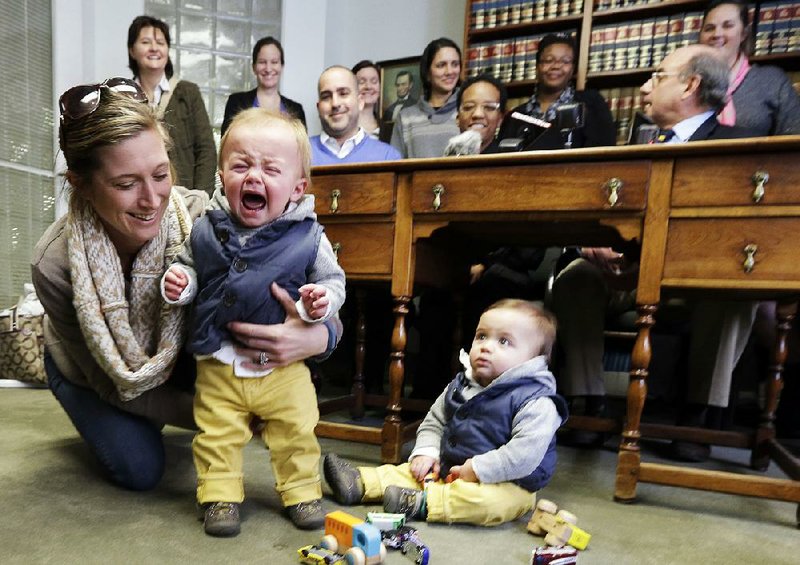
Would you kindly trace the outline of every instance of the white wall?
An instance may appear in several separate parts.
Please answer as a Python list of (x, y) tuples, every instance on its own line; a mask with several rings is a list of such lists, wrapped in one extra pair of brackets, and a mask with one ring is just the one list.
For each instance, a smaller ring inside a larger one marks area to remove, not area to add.
[[(286, 64), (280, 92), (304, 105), (311, 135), (319, 133), (320, 128), (316, 110), (316, 83), (321, 72), (330, 65), (341, 64), (350, 67), (361, 59), (384, 60), (419, 55), (430, 40), (445, 36), (462, 45), (466, 0), (283, 0), (282, 42), (286, 55)], [(144, 0), (53, 0), (54, 50), (54, 87), (56, 96), (72, 85), (98, 81), (111, 76), (130, 76), (125, 45), (128, 26), (134, 17), (144, 13)]]

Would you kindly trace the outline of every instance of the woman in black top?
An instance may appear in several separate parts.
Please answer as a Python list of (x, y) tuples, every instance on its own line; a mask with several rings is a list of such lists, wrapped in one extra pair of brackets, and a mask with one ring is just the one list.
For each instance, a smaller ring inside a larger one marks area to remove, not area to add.
[(260, 38), (254, 46), (252, 68), (258, 82), (258, 87), (250, 91), (234, 93), (230, 95), (227, 102), (221, 132), (224, 135), (234, 116), (242, 110), (252, 107), (260, 107), (290, 115), (306, 125), (305, 114), (301, 104), (279, 94), (279, 85), (283, 67), (285, 63), (284, 51), (280, 42), (272, 36)]
[[(577, 65), (575, 44), (571, 37), (565, 34), (549, 34), (542, 39), (536, 56), (537, 82), (534, 93), (527, 102), (511, 110), (503, 122), (498, 139), (518, 138), (523, 140), (518, 150), (563, 149), (567, 138), (555, 125), (556, 109), (566, 104), (584, 103), (584, 126), (573, 131), (571, 148), (616, 145), (616, 132), (612, 116), (606, 102), (596, 90), (576, 91), (572, 82)], [(545, 129), (513, 116), (514, 112), (552, 123), (551, 127)]]

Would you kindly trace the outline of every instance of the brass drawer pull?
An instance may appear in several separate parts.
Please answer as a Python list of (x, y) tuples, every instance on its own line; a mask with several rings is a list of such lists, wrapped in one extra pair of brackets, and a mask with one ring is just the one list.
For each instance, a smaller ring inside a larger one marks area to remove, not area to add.
[(756, 171), (753, 175), (751, 179), (755, 187), (752, 196), (753, 203), (760, 203), (765, 194), (765, 186), (769, 179), (769, 173), (766, 171)]
[(746, 256), (742, 266), (745, 273), (751, 273), (755, 266), (755, 255), (758, 251), (758, 247), (755, 243), (750, 243), (743, 248), (743, 252)]
[(623, 182), (620, 178), (613, 177), (606, 182), (604, 187), (608, 192), (608, 198), (607, 200), (610, 207), (614, 207), (618, 203), (619, 199), (619, 193), (623, 186)]
[(332, 249), (334, 254), (337, 259), (338, 260), (341, 247), (341, 243), (339, 242), (333, 242), (332, 245)]
[(435, 184), (432, 188), (432, 192), (434, 196), (432, 203), (432, 206), (435, 211), (438, 211), (442, 205), (441, 198), (445, 191), (445, 187), (441, 184)]
[(331, 191), (331, 199), (330, 212), (335, 214), (338, 210), (339, 206), (339, 197), (341, 196), (341, 192), (338, 188)]

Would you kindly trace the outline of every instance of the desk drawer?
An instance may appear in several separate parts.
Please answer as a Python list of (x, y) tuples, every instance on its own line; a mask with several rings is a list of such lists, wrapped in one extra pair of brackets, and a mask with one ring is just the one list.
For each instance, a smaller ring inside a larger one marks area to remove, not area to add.
[(320, 216), (335, 214), (341, 215), (348, 214), (372, 214), (391, 213), (394, 209), (395, 177), (393, 173), (375, 173), (371, 174), (314, 175), (308, 192), (315, 195), (316, 201), (316, 213)]
[[(795, 281), (800, 287), (800, 262), (797, 256), (797, 242), (800, 238), (800, 218), (701, 218), (670, 220), (664, 270), (664, 279), (723, 279), (737, 282), (760, 281)], [(754, 244), (752, 269), (749, 273), (744, 269), (748, 254), (746, 248)]]
[(703, 158), (687, 158), (677, 160), (675, 165), (672, 195), (672, 205), (676, 207), (707, 206), (736, 206), (753, 205), (756, 186), (753, 176), (760, 171), (768, 173), (769, 179), (764, 185), (763, 196), (760, 201), (761, 205), (783, 205), (800, 203), (800, 152), (794, 153), (726, 156), (713, 159)]
[(387, 275), (391, 273), (393, 253), (393, 243), (394, 231), (392, 223), (374, 223), (344, 224), (331, 224), (324, 226), (327, 236), (336, 250), (338, 245), (338, 261), (348, 276), (352, 275), (365, 274)]
[[(413, 176), (412, 211), (416, 213), (435, 212), (433, 187), (440, 186), (445, 189), (440, 195), (439, 212), (568, 210), (573, 211), (618, 209), (623, 210), (644, 210), (650, 163), (645, 161), (634, 162), (573, 163), (534, 165), (511, 167), (415, 172)], [(616, 177), (623, 182), (616, 199), (610, 198), (609, 181)]]

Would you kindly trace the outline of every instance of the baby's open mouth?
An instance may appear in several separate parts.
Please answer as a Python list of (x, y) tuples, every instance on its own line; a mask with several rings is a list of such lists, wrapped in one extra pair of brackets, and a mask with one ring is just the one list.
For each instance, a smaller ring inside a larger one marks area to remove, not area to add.
[(259, 194), (253, 193), (249, 193), (242, 196), (242, 203), (245, 208), (249, 210), (258, 210), (263, 209), (266, 205), (266, 200), (264, 196)]

